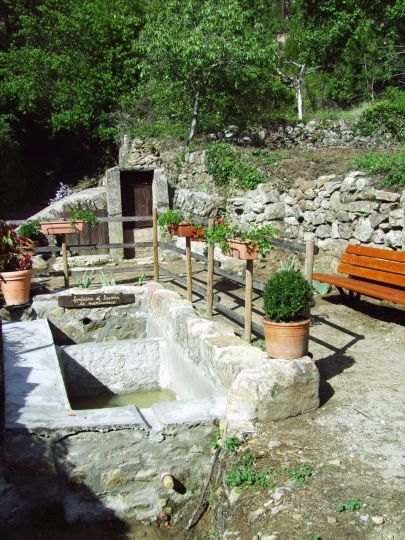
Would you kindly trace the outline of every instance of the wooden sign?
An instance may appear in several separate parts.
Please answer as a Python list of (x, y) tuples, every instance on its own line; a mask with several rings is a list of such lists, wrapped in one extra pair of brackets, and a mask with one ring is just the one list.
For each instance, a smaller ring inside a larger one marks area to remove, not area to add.
[(99, 307), (121, 305), (130, 304), (135, 302), (135, 294), (111, 293), (95, 293), (93, 294), (83, 294), (64, 296), (58, 297), (58, 304), (60, 307), (72, 309), (82, 308)]

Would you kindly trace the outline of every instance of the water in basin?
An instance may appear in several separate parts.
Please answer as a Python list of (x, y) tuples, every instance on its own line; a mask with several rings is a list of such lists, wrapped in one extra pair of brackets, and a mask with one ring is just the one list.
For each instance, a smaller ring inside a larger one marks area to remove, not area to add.
[(146, 408), (150, 407), (155, 403), (171, 401), (175, 401), (176, 397), (174, 393), (167, 389), (157, 389), (159, 390), (145, 391), (140, 391), (124, 394), (119, 394), (103, 395), (82, 398), (70, 398), (72, 409), (94, 409), (114, 407), (119, 407), (129, 405), (134, 405), (140, 408)]

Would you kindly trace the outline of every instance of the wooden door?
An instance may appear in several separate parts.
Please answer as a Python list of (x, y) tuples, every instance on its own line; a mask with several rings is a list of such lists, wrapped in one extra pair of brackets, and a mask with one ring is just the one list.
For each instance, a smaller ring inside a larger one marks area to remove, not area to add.
[[(150, 182), (143, 182), (141, 183), (137, 183), (133, 185), (134, 209), (134, 216), (152, 216), (152, 187)], [(139, 222), (135, 222), (135, 228), (151, 227), (152, 225), (150, 221), (143, 221)]]

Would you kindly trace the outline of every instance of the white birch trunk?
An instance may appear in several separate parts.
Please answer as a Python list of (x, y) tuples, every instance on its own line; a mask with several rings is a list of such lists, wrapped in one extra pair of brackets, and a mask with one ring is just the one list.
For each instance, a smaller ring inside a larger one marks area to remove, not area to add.
[(193, 138), (194, 137), (197, 125), (198, 118), (199, 106), (200, 93), (201, 92), (197, 91), (195, 97), (191, 125), (189, 134), (186, 143), (187, 147)]
[(301, 80), (302, 79), (298, 78), (294, 80), (294, 87), (296, 95), (298, 112), (298, 118), (301, 122), (303, 119), (303, 103), (301, 85)]

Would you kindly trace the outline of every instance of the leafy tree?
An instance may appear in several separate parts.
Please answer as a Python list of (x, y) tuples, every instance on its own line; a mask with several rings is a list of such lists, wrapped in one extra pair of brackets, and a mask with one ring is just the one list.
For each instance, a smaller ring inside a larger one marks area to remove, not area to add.
[(140, 36), (140, 47), (144, 58), (141, 69), (144, 87), (143, 98), (148, 95), (148, 101), (161, 113), (167, 114), (173, 118), (184, 116), (185, 110), (191, 118), (191, 123), (187, 143), (194, 137), (201, 111), (212, 103), (220, 106), (226, 96), (237, 96), (238, 92), (246, 86), (253, 88), (268, 72), (275, 59), (275, 45), (271, 40), (271, 28), (267, 25), (269, 12), (265, 2), (251, 2), (236, 0), (201, 1), (197, 0), (152, 0), (148, 3), (145, 27)]
[(3, 0), (1, 14), (4, 22), (3, 39), (4, 50), (0, 55), (0, 76), (3, 81), (0, 88), (0, 106), (13, 108), (19, 119), (29, 118), (49, 128), (53, 134), (64, 131), (76, 133), (81, 131), (97, 137), (108, 138), (112, 135), (110, 114), (117, 106), (119, 97), (132, 87), (137, 78), (137, 59), (134, 46), (142, 20), (139, 3), (125, 0), (63, 0)]

